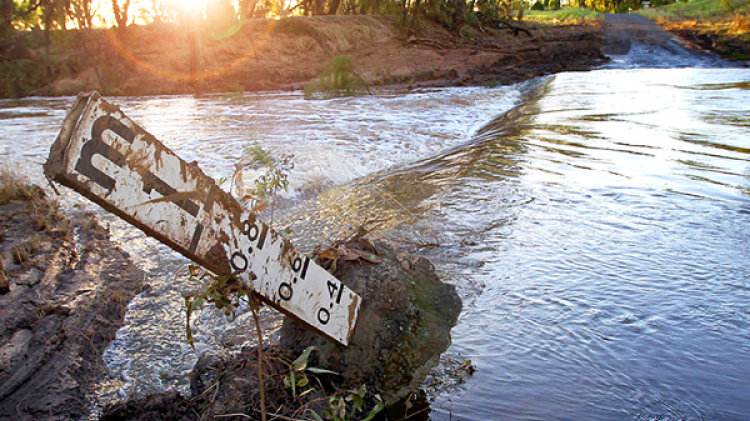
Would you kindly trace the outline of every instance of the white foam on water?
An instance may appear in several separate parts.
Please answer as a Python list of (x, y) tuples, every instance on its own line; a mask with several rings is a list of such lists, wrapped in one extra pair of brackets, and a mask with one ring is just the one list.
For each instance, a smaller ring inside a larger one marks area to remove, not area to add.
[(244, 155), (246, 149), (257, 144), (276, 155), (293, 154), (295, 167), (290, 174), (290, 194), (331, 184), (343, 184), (359, 177), (434, 154), (465, 141), (490, 117), (503, 113), (518, 103), (521, 90), (515, 86), (492, 89), (478, 88), (457, 88), (425, 90), (413, 93), (395, 94), (310, 101), (302, 99), (301, 93), (235, 96), (229, 97), (216, 95), (201, 99), (186, 97), (127, 100), (122, 104), (123, 111), (188, 161), (196, 160), (207, 174), (216, 178), (232, 176), (234, 162)]
[[(363, 176), (433, 155), (467, 141), (486, 122), (517, 105), (521, 99), (521, 86), (497, 88), (456, 88), (423, 90), (407, 93), (308, 101), (299, 93), (274, 93), (235, 95), (210, 95), (198, 99), (188, 96), (137, 97), (115, 97), (107, 99), (188, 162), (196, 161), (209, 176), (230, 178), (234, 171), (234, 164), (248, 148), (257, 144), (275, 155), (294, 154), (294, 168), (290, 174), (290, 197), (329, 185), (344, 184)], [(150, 290), (138, 296), (131, 304), (123, 327), (104, 355), (117, 382), (128, 394), (187, 387), (187, 375), (200, 354), (187, 345), (184, 338), (184, 308), (180, 293), (195, 286), (175, 281), (173, 274), (186, 260), (126, 223), (107, 213), (75, 193), (63, 188), (62, 201), (97, 213), (102, 222), (111, 228), (112, 237), (148, 275)], [(0, 157), (12, 163), (36, 183), (46, 185), (41, 168), (74, 97), (0, 100)], [(221, 318), (199, 317), (195, 346), (201, 351), (220, 346), (210, 332), (231, 328), (232, 324)], [(248, 170), (245, 177), (248, 184), (253, 174)]]

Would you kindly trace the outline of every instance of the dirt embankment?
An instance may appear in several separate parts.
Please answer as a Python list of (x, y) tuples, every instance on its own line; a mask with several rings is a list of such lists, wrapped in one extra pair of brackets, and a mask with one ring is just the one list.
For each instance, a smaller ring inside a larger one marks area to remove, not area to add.
[[(601, 55), (602, 38), (599, 24), (563, 25), (546, 25), (530, 22), (520, 23), (524, 31), (513, 31), (508, 28), (466, 27), (456, 35), (431, 22), (422, 22), (417, 30), (406, 33), (398, 26), (398, 18), (389, 16), (326, 16), (289, 18), (280, 20), (250, 20), (232, 35), (201, 32), (198, 36), (200, 79), (203, 92), (225, 92), (290, 89), (299, 89), (317, 78), (334, 57), (351, 55), (355, 71), (371, 86), (404, 86), (489, 85), (513, 83), (536, 76), (567, 70), (583, 70), (607, 60)], [(0, 86), (0, 96), (27, 95), (71, 95), (83, 90), (95, 89), (106, 95), (134, 95), (192, 93), (190, 70), (190, 47), (186, 30), (176, 25), (131, 26), (124, 40), (115, 36), (113, 31), (69, 32), (60, 36), (65, 42), (53, 48), (46, 76), (41, 82), (27, 71), (24, 63), (44, 61), (43, 48), (30, 37), (26, 42), (31, 48), (16, 45), (0, 56), (0, 61), (7, 62), (5, 87)]]
[(111, 244), (106, 231), (90, 216), (77, 217), (71, 221), (62, 216), (56, 204), (47, 198), (41, 188), (23, 183), (3, 172), (0, 182), (0, 420), (64, 420), (79, 419), (88, 415), (90, 393), (96, 381), (107, 372), (101, 355), (122, 323), (127, 304), (142, 287), (143, 273), (131, 264), (127, 254)]
[(664, 24), (664, 28), (676, 35), (681, 39), (689, 46), (693, 48), (713, 53), (727, 60), (746, 63), (746, 65), (750, 65), (750, 37), (748, 34), (740, 35), (734, 34), (729, 31), (719, 28), (703, 26), (695, 22), (685, 22), (681, 23)]

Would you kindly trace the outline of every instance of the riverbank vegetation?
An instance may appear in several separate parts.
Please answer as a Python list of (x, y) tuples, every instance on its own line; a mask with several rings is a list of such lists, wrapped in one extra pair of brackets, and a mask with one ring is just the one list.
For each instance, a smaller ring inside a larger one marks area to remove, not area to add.
[(531, 9), (525, 17), (527, 20), (545, 23), (560, 24), (558, 23), (571, 24), (580, 24), (588, 22), (595, 22), (603, 20), (604, 16), (603, 14), (595, 10), (583, 9), (572, 9), (550, 10), (542, 9), (536, 8), (538, 9)]
[[(568, 11), (553, 12), (557, 20), (525, 19), (532, 4), (511, 0), (374, 0), (307, 0), (295, 3), (288, 0), (251, 1), (215, 0), (195, 1), (188, 9), (179, 1), (73, 0), (0, 0), (0, 98), (36, 95), (73, 95), (81, 91), (95, 89), (106, 95), (141, 95), (300, 89), (319, 80), (336, 57), (347, 56), (358, 87), (395, 86), (408, 87), (513, 83), (535, 76), (563, 70), (582, 69), (601, 61), (597, 21), (571, 17), (591, 14)], [(533, 61), (529, 71), (507, 57)], [(541, 67), (543, 57), (555, 57), (556, 61)]]
[(667, 29), (696, 47), (715, 52), (725, 58), (731, 60), (750, 60), (750, 2), (746, 0), (695, 0), (688, 2), (679, 2), (652, 9), (642, 10), (638, 13), (659, 23)]

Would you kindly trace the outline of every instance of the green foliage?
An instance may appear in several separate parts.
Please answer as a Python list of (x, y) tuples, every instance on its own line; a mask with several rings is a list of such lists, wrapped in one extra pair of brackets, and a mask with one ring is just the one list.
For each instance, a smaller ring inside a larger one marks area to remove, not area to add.
[(310, 384), (310, 378), (307, 374), (327, 374), (338, 375), (338, 373), (325, 369), (313, 367), (308, 367), (308, 362), (311, 352), (317, 347), (313, 346), (309, 346), (304, 351), (290, 366), (290, 374), (284, 377), (283, 382), (285, 388), (291, 389), (293, 397), (297, 398), (298, 390), (302, 392), (298, 396), (303, 396), (316, 390)]
[[(278, 195), (282, 191), (288, 191), (288, 173), (294, 168), (293, 155), (281, 155), (277, 157), (273, 157), (259, 145), (256, 144), (245, 151), (246, 155), (235, 164), (236, 171), (234, 176), (236, 189), (240, 200), (247, 205), (254, 212), (259, 212), (271, 205), (271, 223), (273, 223), (273, 212)], [(249, 190), (244, 187), (243, 172), (245, 168), (259, 169), (263, 173), (254, 180), (254, 189)]]
[(11, 98), (15, 98), (30, 95), (36, 90), (44, 86), (47, 80), (48, 75), (46, 67), (37, 62), (27, 59), (22, 59), (18, 60), (6, 61), (0, 63), (0, 97)]
[[(363, 412), (367, 401), (374, 404), (370, 412), (362, 421), (370, 421), (385, 407), (379, 395), (368, 392), (366, 386), (362, 385), (359, 389), (339, 391), (327, 398), (328, 407), (324, 411), (325, 419), (333, 421), (349, 421), (355, 419), (360, 419), (358, 415)], [(328, 370), (309, 366), (309, 359), (311, 354), (317, 347), (309, 346), (303, 352), (290, 366), (290, 372), (283, 380), (285, 388), (290, 389), (294, 398), (317, 391), (311, 384), (311, 377), (316, 379), (321, 391), (323, 390), (323, 386), (316, 376), (321, 374), (338, 375), (338, 373)], [(317, 421), (323, 421), (323, 417), (313, 410), (308, 408), (311, 417)]]
[[(217, 309), (224, 310), (225, 315), (235, 317), (236, 309), (240, 304), (242, 298), (248, 299), (252, 292), (252, 288), (234, 274), (219, 276), (209, 272), (196, 265), (187, 265), (189, 280), (200, 285), (199, 289), (184, 295), (186, 310), (186, 336), (189, 344), (194, 348), (194, 343), (191, 326), (191, 317), (193, 312), (201, 307), (204, 302), (213, 303)], [(180, 275), (179, 270), (175, 277)]]
[(537, 0), (532, 7), (531, 10), (540, 11), (546, 10), (545, 9), (545, 5), (541, 1)]
[(530, 10), (525, 16), (525, 20), (534, 21), (545, 23), (566, 23), (571, 24), (602, 20), (603, 18), (603, 14), (592, 10), (576, 9), (565, 9), (561, 10), (544, 10), (546, 11)]
[(308, 84), (304, 89), (305, 97), (309, 99), (317, 97), (328, 98), (342, 96), (349, 96), (359, 94), (365, 92), (369, 92), (366, 85), (363, 80), (353, 69), (351, 57), (346, 55), (342, 55), (334, 58), (320, 75), (319, 82)]
[[(328, 400), (329, 406), (324, 412), (326, 419), (333, 421), (350, 421), (359, 413), (363, 411), (368, 392), (364, 384), (357, 390), (350, 390), (346, 395), (338, 394), (331, 395)], [(374, 395), (376, 401), (376, 405), (362, 421), (370, 421), (385, 407), (379, 395)]]
[(663, 7), (653, 8), (638, 11), (638, 14), (653, 20), (679, 21), (686, 20), (717, 21), (716, 20), (731, 18), (737, 14), (742, 15), (746, 15), (750, 13), (750, 3), (746, 0), (693, 0), (689, 2), (677, 2)]
[(320, 76), (320, 85), (327, 89), (340, 90), (350, 92), (356, 89), (357, 79), (353, 74), (352, 64), (350, 56), (338, 56), (332, 60)]

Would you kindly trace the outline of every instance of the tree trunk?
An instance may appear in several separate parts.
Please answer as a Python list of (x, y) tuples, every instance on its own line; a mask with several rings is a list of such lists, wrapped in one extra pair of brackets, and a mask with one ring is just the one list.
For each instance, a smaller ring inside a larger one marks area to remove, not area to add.
[(87, 28), (91, 28), (93, 27), (92, 23), (93, 17), (91, 11), (91, 4), (90, 0), (86, 0), (83, 2), (84, 12), (84, 19), (86, 27)]
[(128, 11), (130, 4), (130, 0), (125, 1), (121, 8), (117, 0), (112, 0), (113, 12), (117, 27), (119, 36), (124, 39), (126, 36), (126, 31), (128, 19)]
[(44, 35), (46, 51), (49, 55), (49, 48), (51, 44), (51, 29), (54, 12), (54, 2), (47, 0), (40, 2), (44, 5), (43, 9)]
[(329, 9), (327, 13), (325, 14), (330, 15), (336, 15), (340, 6), (341, 0), (331, 0), (331, 1), (329, 5)]
[(0, 38), (9, 35), (12, 30), (12, 20), (14, 15), (15, 9), (15, 5), (13, 0), (0, 0)]
[(319, 16), (324, 14), (325, 0), (314, 0), (314, 8), (313, 15), (315, 16)]
[[(411, 26), (414, 26), (414, 23), (417, 21), (419, 17), (421, 4), (421, 0), (415, 0), (414, 6), (414, 10), (411, 17)], [(473, 7), (472, 5), (472, 9), (473, 11)]]
[(254, 15), (257, 3), (257, 0), (243, 0), (241, 4), (241, 15), (242, 19), (250, 19), (254, 17)]

